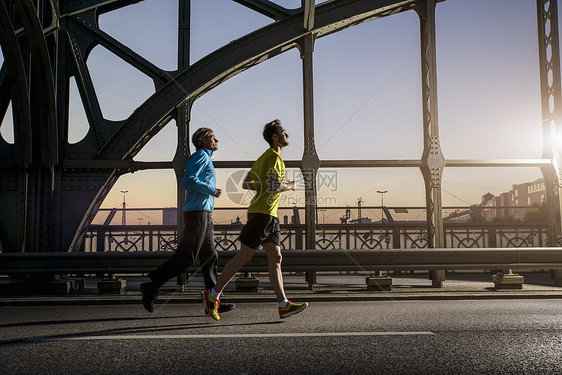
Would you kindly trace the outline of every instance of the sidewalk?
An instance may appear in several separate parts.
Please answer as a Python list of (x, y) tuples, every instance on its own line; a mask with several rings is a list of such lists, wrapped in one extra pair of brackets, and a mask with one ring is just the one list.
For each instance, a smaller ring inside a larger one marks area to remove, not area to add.
[[(339, 301), (354, 300), (358, 301), (397, 300), (441, 300), (464, 299), (519, 299), (562, 298), (562, 287), (555, 286), (548, 272), (538, 273), (519, 273), (526, 278), (522, 289), (495, 289), (492, 280), (492, 274), (480, 272), (456, 272), (447, 274), (442, 288), (433, 288), (427, 273), (414, 273), (390, 274), (393, 283), (391, 291), (368, 291), (365, 282), (366, 274), (319, 273), (313, 290), (309, 290), (304, 275), (285, 274), (285, 288), (288, 298), (297, 301)], [(123, 277), (126, 281), (126, 291), (122, 294), (98, 294), (97, 289), (98, 278), (84, 278), (84, 289), (69, 295), (0, 296), (0, 306), (88, 305), (109, 304), (140, 304), (141, 296), (139, 286), (147, 277)], [(204, 288), (202, 277), (197, 276), (190, 280), (182, 293), (174, 280), (164, 285), (156, 303), (199, 303), (200, 293)], [(258, 293), (246, 293), (236, 292), (234, 280), (225, 289), (223, 300), (227, 302), (241, 303), (250, 302), (272, 302), (276, 300), (270, 286), (267, 274), (256, 274), (260, 281)], [(0, 279), (0, 287), (6, 283), (7, 279)]]

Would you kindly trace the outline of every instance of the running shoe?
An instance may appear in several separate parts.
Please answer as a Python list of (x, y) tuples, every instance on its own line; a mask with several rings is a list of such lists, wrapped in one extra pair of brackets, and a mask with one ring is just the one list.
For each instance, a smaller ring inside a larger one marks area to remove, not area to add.
[[(227, 303), (221, 302), (219, 307), (217, 311), (220, 314), (233, 310), (236, 306), (235, 304), (231, 303)], [(208, 315), (207, 310), (205, 307), (204, 312), (207, 316)]]
[(279, 315), (281, 319), (283, 319), (291, 316), (301, 312), (308, 306), (307, 302), (299, 304), (295, 304), (290, 301), (289, 301), (286, 307), (282, 308), (279, 308)]
[(140, 289), (142, 294), (142, 303), (144, 307), (148, 312), (152, 313), (154, 310), (154, 302), (158, 295), (158, 291), (154, 286), (152, 282), (145, 282), (140, 285)]
[(211, 295), (211, 291), (209, 290), (205, 290), (207, 291), (202, 292), (202, 296), (203, 302), (205, 306), (206, 312), (214, 319), (218, 321), (220, 318), (218, 311), (220, 304), (220, 300), (218, 299), (213, 299)]

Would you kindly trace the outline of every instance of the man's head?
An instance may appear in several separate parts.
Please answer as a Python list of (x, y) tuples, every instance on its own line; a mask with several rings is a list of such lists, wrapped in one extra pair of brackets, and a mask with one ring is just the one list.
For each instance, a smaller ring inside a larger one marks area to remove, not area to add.
[(287, 134), (285, 130), (282, 126), (280, 120), (276, 119), (265, 125), (263, 132), (263, 136), (266, 141), (270, 146), (274, 146), (276, 144), (281, 147), (285, 147), (289, 144), (288, 139), (289, 135)]
[(212, 151), (218, 150), (218, 140), (216, 139), (212, 130), (208, 128), (200, 128), (196, 130), (192, 137), (192, 142), (197, 149), (202, 148), (208, 149)]

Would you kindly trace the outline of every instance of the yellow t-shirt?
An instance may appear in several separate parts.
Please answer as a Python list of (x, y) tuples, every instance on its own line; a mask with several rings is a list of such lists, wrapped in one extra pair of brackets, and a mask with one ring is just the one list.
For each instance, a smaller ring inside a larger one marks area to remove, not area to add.
[(271, 192), (269, 187), (271, 178), (277, 176), (281, 182), (285, 177), (285, 165), (280, 155), (274, 149), (270, 148), (259, 157), (253, 165), (249, 173), (252, 174), (256, 185), (256, 194), (252, 200), (248, 209), (248, 213), (261, 213), (276, 217), (281, 193), (277, 192)]

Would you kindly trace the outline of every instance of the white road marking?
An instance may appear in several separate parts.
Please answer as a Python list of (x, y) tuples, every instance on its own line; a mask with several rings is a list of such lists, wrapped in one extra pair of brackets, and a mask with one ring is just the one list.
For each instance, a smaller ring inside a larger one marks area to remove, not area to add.
[(214, 339), (237, 338), (269, 338), (292, 337), (334, 337), (357, 336), (400, 336), (423, 335), (435, 335), (430, 331), (412, 331), (396, 332), (390, 331), (388, 332), (325, 332), (285, 333), (253, 334), (249, 333), (243, 334), (212, 334), (190, 335), (105, 335), (99, 336), (93, 335), (75, 336), (47, 337), (29, 338), (28, 341), (75, 341), (98, 340), (118, 340), (161, 339)]

